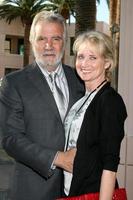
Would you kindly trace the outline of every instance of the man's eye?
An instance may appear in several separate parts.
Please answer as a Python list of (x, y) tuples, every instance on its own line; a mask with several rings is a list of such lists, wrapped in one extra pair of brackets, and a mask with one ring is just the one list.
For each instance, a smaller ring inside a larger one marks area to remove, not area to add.
[(53, 41), (61, 41), (63, 39), (60, 37), (53, 37), (53, 39), (52, 37)]
[(41, 41), (45, 39), (43, 37), (39, 37), (38, 39), (37, 37), (37, 41)]

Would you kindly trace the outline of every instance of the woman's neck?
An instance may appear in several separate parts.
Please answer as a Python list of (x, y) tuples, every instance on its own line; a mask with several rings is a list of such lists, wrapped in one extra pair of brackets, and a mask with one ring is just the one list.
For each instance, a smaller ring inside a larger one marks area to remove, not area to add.
[(87, 84), (86, 85), (86, 90), (90, 92), (94, 91), (101, 88), (107, 81), (108, 80), (104, 79), (100, 81), (94, 84), (95, 83)]

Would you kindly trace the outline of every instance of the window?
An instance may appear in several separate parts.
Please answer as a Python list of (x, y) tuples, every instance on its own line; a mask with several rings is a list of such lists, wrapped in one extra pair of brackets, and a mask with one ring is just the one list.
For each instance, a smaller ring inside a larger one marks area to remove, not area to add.
[(23, 55), (24, 51), (24, 39), (22, 37), (10, 35), (6, 35), (5, 44), (5, 52), (7, 53), (14, 54), (18, 54)]
[(14, 71), (19, 70), (16, 68), (5, 68), (5, 75)]
[(7, 38), (9, 39), (6, 38), (5, 43), (5, 52), (7, 53), (11, 53), (11, 39)]
[(70, 37), (70, 56), (73, 56), (74, 55), (73, 50), (74, 37)]
[(23, 55), (24, 55), (24, 39), (23, 38), (19, 38), (18, 41), (18, 54)]

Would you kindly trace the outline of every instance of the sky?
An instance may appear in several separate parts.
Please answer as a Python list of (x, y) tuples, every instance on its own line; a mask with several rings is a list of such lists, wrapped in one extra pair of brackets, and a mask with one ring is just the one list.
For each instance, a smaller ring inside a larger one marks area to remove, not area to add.
[(97, 5), (97, 21), (103, 21), (107, 23), (109, 23), (109, 10), (107, 5), (106, 0), (102, 0), (99, 2), (101, 3)]

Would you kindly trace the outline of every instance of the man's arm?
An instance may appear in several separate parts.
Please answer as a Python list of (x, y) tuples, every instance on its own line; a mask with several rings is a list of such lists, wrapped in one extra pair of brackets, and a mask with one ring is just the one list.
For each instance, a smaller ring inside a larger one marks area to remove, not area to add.
[[(32, 140), (28, 133), (27, 134), (26, 124), (24, 116), (24, 108), (22, 100), (19, 93), (16, 89), (13, 83), (13, 81), (11, 82), (4, 80), (0, 90), (0, 107), (2, 110), (2, 112), (0, 112), (0, 129), (2, 133), (2, 144), (7, 153), (16, 160), (25, 165), (28, 166), (43, 176), (47, 178), (48, 178), (52, 175), (51, 166), (57, 151), (54, 149), (50, 149), (44, 145), (41, 145), (37, 142)], [(2, 116), (3, 114), (4, 112), (4, 117)]]

